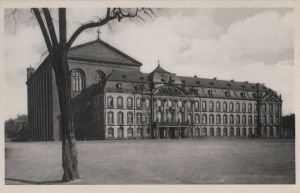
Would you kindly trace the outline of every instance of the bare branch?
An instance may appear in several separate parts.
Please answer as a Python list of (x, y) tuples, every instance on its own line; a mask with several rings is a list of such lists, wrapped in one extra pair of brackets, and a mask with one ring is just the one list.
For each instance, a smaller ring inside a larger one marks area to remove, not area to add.
[(49, 52), (50, 55), (52, 52), (52, 46), (51, 41), (46, 28), (39, 11), (38, 8), (32, 8), (32, 9), (41, 29), (42, 33), (46, 43), (47, 48)]
[(43, 10), (46, 21), (48, 28), (49, 33), (52, 41), (52, 43), (55, 49), (56, 48), (58, 47), (58, 42), (57, 37), (55, 31), (55, 30), (52, 19), (50, 12), (48, 8), (44, 8), (41, 10)]

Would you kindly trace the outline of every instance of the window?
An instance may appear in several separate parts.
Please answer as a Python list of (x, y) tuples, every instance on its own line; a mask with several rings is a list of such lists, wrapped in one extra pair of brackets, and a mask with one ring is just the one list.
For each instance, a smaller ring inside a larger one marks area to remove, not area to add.
[(273, 110), (273, 105), (271, 103), (269, 106), (269, 112), (271, 112), (272, 114)]
[(199, 124), (200, 122), (200, 116), (201, 115), (197, 114), (195, 116), (195, 123)]
[(228, 134), (227, 128), (224, 128), (223, 131), (223, 136), (227, 136)]
[(124, 136), (124, 131), (123, 127), (119, 127), (121, 128), (118, 128), (118, 138), (123, 138)]
[(124, 123), (124, 119), (123, 112), (118, 112), (118, 124), (123, 124)]
[(244, 98), (245, 98), (245, 93), (243, 92), (241, 92), (241, 97)]
[(202, 110), (205, 111), (207, 110), (207, 103), (208, 102), (204, 101), (202, 103)]
[(196, 128), (195, 132), (197, 133), (195, 133), (198, 138), (200, 135), (200, 129), (198, 128)]
[(168, 100), (167, 105), (168, 103), (168, 107), (172, 107), (173, 104), (171, 100)]
[(266, 112), (266, 105), (264, 104), (262, 104), (261, 109), (262, 107), (262, 112)]
[(202, 116), (202, 124), (207, 124), (207, 116), (208, 115), (204, 114)]
[(209, 124), (214, 124), (214, 117), (211, 113), (209, 116)]
[(182, 101), (179, 100), (177, 104), (178, 107), (182, 107)]
[(74, 70), (72, 70), (71, 73), (72, 90), (74, 92), (81, 92), (85, 87), (85, 77), (84, 72), (78, 69)]
[(223, 115), (223, 124), (227, 124), (228, 120), (227, 122), (227, 115)]
[(246, 112), (246, 104), (244, 102), (242, 105), (242, 112)]
[(237, 128), (236, 131), (236, 136), (240, 136), (240, 128)]
[(215, 136), (214, 132), (214, 128), (210, 128), (210, 136)]
[(227, 103), (225, 101), (223, 104), (223, 112), (227, 112)]
[(220, 108), (220, 102), (218, 100), (216, 103), (216, 111), (220, 111), (221, 106)]
[(162, 106), (161, 105), (161, 100), (158, 99), (157, 102), (156, 102), (158, 107)]
[(107, 117), (108, 115), (107, 120), (108, 124), (110, 124), (114, 123), (114, 121), (113, 112), (108, 112)]
[(247, 129), (245, 128), (243, 128), (242, 131), (242, 136), (246, 136), (247, 135), (246, 132), (247, 134)]
[(123, 107), (123, 97), (119, 96), (117, 99), (117, 106), (119, 107)]
[(257, 116), (254, 116), (254, 124), (257, 124)]
[(269, 120), (269, 124), (272, 125), (273, 125), (273, 117), (274, 116), (270, 115)]
[(252, 116), (250, 114), (248, 117), (248, 124), (251, 125), (253, 124), (252, 120)]
[(236, 118), (236, 124), (240, 124), (240, 115), (237, 115)]
[(250, 102), (248, 105), (248, 112), (251, 113), (252, 113), (252, 104)]
[(141, 108), (141, 98), (136, 98), (136, 106), (137, 108)]
[(104, 72), (98, 70), (98, 71), (95, 72), (95, 84), (97, 84), (101, 82), (103, 82), (104, 78), (105, 80), (105, 76)]
[(108, 97), (107, 98), (107, 106), (109, 107), (113, 107), (114, 106), (113, 102), (113, 98), (114, 97), (110, 96)]
[(186, 121), (191, 122), (192, 120), (192, 114), (189, 114), (188, 116), (188, 120)]
[(216, 124), (221, 124), (221, 116), (218, 114), (216, 117)]
[(230, 92), (229, 91), (225, 91), (225, 95), (226, 97), (230, 97)]
[(148, 108), (150, 107), (150, 103), (149, 99), (145, 99), (145, 107)]
[(114, 129), (112, 128), (108, 128), (108, 138), (113, 138), (114, 136)]
[(132, 112), (128, 112), (127, 115), (127, 123), (129, 124), (133, 124), (133, 113)]
[(232, 112), (234, 111), (234, 106), (232, 102), (230, 102), (229, 107), (229, 111)]
[(254, 107), (254, 112), (257, 112), (257, 104), (255, 102)]
[(133, 127), (132, 129), (131, 127), (127, 129), (127, 137), (129, 138), (133, 137)]
[(245, 126), (246, 122), (246, 116), (244, 114), (242, 117), (242, 124), (244, 124)]
[(178, 122), (182, 122), (183, 118), (182, 112), (178, 112), (177, 117), (178, 121), (177, 119)]
[(122, 89), (122, 84), (121, 83), (117, 83), (116, 86), (117, 89), (120, 90)]
[(146, 118), (145, 122), (146, 120), (146, 123), (150, 123), (150, 113), (147, 113)]
[(253, 133), (252, 132), (252, 128), (249, 128), (248, 131), (248, 135), (252, 135)]
[(265, 126), (266, 122), (266, 118), (265, 114), (262, 118), (262, 122)]
[(161, 118), (162, 115), (160, 111), (158, 111), (157, 114), (157, 122), (161, 122), (161, 120), (162, 116)]
[(136, 122), (137, 124), (141, 124), (142, 122), (142, 114), (141, 113), (137, 113), (136, 116)]
[(211, 98), (213, 95), (212, 90), (208, 90), (208, 94)]
[(230, 115), (230, 121), (229, 119), (230, 123), (230, 124), (234, 124), (234, 119), (233, 115)]
[(199, 109), (199, 101), (195, 101), (195, 110), (198, 111)]
[(210, 101), (209, 106), (209, 111), (213, 111), (214, 109), (214, 105), (213, 101)]
[(240, 103), (236, 103), (236, 112), (240, 112)]
[(207, 136), (207, 128), (204, 127), (203, 130), (203, 136)]
[(172, 112), (168, 111), (167, 112), (167, 120), (168, 122), (172, 122), (173, 121), (173, 117)]
[(140, 128), (137, 128), (137, 135), (138, 137), (142, 137), (143, 136), (143, 132), (142, 128), (138, 127)]
[(276, 115), (275, 124), (279, 124), (279, 117), (280, 116)]
[(132, 97), (128, 97), (127, 100), (127, 106), (128, 108), (132, 108), (133, 104), (133, 98)]
[(234, 136), (234, 128), (231, 127), (230, 130), (230, 136)]

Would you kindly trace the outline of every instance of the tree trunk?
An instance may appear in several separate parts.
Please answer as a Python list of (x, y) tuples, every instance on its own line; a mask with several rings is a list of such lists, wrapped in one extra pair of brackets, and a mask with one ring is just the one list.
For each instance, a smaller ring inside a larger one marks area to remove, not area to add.
[(62, 145), (62, 165), (64, 172), (62, 180), (65, 182), (74, 180), (79, 179), (78, 164), (77, 155), (75, 134), (74, 132), (72, 111), (71, 96), (71, 92), (70, 85), (71, 85), (69, 69), (67, 61), (66, 53), (67, 53), (65, 49), (59, 48), (55, 53), (53, 64), (54, 69), (56, 78), (56, 82), (58, 90), (59, 101), (61, 113)]

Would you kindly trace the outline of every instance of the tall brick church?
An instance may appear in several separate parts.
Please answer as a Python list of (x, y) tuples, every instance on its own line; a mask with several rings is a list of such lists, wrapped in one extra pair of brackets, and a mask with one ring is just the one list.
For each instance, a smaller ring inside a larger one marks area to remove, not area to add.
[[(71, 76), (71, 87), (75, 133), (77, 139), (82, 140), (113, 139), (174, 138), (174, 139), (187, 138), (213, 137), (217, 136), (224, 137), (230, 136), (243, 137), (255, 136), (262, 137), (279, 137), (282, 132), (281, 124), (282, 106), (282, 98), (275, 91), (260, 83), (239, 82), (232, 80), (227, 81), (223, 80), (181, 76), (171, 72), (159, 65), (150, 73), (144, 73), (139, 70), (143, 64), (101, 40), (97, 40), (73, 47), (68, 54), (68, 60)], [(50, 59), (46, 58), (37, 69), (27, 68), (28, 114), (30, 139), (38, 141), (60, 140), (60, 114), (56, 82)]]

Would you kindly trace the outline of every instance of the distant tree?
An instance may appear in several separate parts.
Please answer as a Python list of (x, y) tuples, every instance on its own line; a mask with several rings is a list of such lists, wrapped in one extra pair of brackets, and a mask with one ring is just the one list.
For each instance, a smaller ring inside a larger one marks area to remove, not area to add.
[(13, 119), (6, 120), (5, 123), (5, 140), (27, 140), (27, 127), (28, 123), (27, 119), (27, 115), (18, 115), (17, 118)]
[[(55, 75), (58, 92), (59, 101), (61, 116), (62, 152), (62, 160), (63, 174), (62, 181), (71, 181), (79, 178), (77, 155), (73, 122), (71, 99), (71, 82), (67, 57), (68, 52), (74, 42), (81, 33), (88, 29), (106, 25), (115, 20), (120, 22), (127, 18), (139, 18), (143, 20), (143, 16), (153, 16), (153, 10), (149, 8), (106, 8), (106, 14), (102, 17), (98, 17), (98, 21), (89, 21), (75, 30), (67, 41), (67, 29), (66, 8), (57, 8), (59, 29), (55, 30), (54, 21), (48, 8), (44, 8), (40, 9), (36, 8), (31, 8), (32, 11), (40, 27), (43, 37), (49, 53), (49, 58), (52, 64)], [(14, 9), (11, 14), (14, 16)]]

